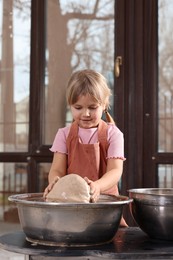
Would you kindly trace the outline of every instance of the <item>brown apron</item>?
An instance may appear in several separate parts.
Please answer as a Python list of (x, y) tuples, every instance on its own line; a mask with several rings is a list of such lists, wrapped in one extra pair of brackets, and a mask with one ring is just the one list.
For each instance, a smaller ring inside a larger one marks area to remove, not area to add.
[[(109, 145), (107, 139), (107, 131), (108, 125), (102, 119), (98, 127), (98, 143), (90, 144), (85, 144), (81, 143), (78, 134), (78, 124), (75, 122), (73, 122), (70, 128), (69, 134), (67, 138), (68, 161), (67, 172), (68, 174), (72, 173), (76, 173), (82, 177), (87, 177), (93, 181), (95, 181), (99, 179), (106, 172), (106, 168), (107, 160), (106, 160), (108, 145)], [(118, 190), (117, 185), (104, 193), (109, 194), (114, 194), (112, 195), (118, 194)]]

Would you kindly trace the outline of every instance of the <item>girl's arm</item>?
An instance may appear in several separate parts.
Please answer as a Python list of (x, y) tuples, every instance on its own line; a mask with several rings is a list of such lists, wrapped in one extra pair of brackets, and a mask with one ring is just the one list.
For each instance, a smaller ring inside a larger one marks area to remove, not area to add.
[(46, 197), (47, 195), (53, 187), (54, 185), (58, 180), (60, 178), (64, 176), (65, 176), (67, 168), (66, 169), (67, 163), (67, 155), (65, 154), (60, 153), (56, 152), (58, 153), (54, 153), (53, 160), (48, 177), (49, 184), (45, 190), (43, 196)]
[(98, 183), (100, 187), (100, 192), (102, 193), (109, 189), (110, 189), (116, 185), (117, 185), (122, 175), (123, 169), (123, 160), (119, 159), (112, 159), (112, 158), (107, 160), (107, 167), (106, 172), (101, 178), (96, 181), (97, 185)]
[(53, 181), (55, 177), (59, 176), (57, 177), (61, 178), (62, 177), (66, 174), (67, 166), (67, 156), (66, 154), (55, 152), (57, 153), (54, 153), (53, 159), (49, 174), (48, 178), (49, 182), (49, 183)]
[(104, 193), (106, 191), (110, 189), (114, 186), (117, 185), (122, 175), (123, 169), (123, 160), (119, 159), (112, 159), (112, 158), (107, 160), (107, 167), (106, 172), (101, 178), (94, 182), (85, 177), (85, 179), (90, 186), (90, 187), (92, 198), (93, 201), (97, 201), (99, 197), (100, 193)]

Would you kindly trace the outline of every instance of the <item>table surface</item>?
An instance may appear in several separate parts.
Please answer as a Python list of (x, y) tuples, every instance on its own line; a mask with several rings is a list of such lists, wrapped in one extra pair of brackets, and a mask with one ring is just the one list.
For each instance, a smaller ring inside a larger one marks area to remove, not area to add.
[(5, 234), (0, 237), (0, 247), (5, 250), (32, 256), (38, 255), (47, 256), (76, 257), (91, 257), (89, 259), (96, 259), (100, 258), (105, 259), (173, 259), (173, 241), (157, 240), (152, 239), (147, 236), (140, 228), (136, 227), (130, 227), (126, 228), (119, 228), (112, 242), (102, 245), (98, 246), (76, 247), (68, 247), (46, 246), (35, 244), (27, 241), (25, 235), (22, 231), (18, 231), (10, 233)]

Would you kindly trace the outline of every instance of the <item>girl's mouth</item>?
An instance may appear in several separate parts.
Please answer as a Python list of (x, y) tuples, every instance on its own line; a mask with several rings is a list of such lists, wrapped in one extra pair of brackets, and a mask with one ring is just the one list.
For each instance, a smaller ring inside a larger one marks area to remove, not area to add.
[(86, 122), (90, 122), (92, 120), (90, 119), (81, 119), (81, 121)]

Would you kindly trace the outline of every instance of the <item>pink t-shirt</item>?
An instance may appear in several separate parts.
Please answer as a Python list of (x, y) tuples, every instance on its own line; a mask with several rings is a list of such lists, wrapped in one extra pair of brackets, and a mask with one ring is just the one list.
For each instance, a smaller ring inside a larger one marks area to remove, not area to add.
[[(109, 145), (107, 154), (107, 158), (118, 158), (124, 160), (125, 160), (124, 155), (124, 139), (123, 134), (115, 125), (111, 124), (108, 123), (108, 134), (107, 138)], [(68, 153), (67, 151), (66, 140), (69, 133), (70, 127), (71, 126), (66, 126), (68, 127), (60, 128), (56, 134), (52, 147), (49, 149), (53, 152), (58, 152), (66, 154)], [(98, 139), (97, 128), (91, 128), (87, 129), (81, 128), (79, 126), (79, 133), (78, 133), (80, 141), (84, 144), (93, 144), (98, 142)]]

